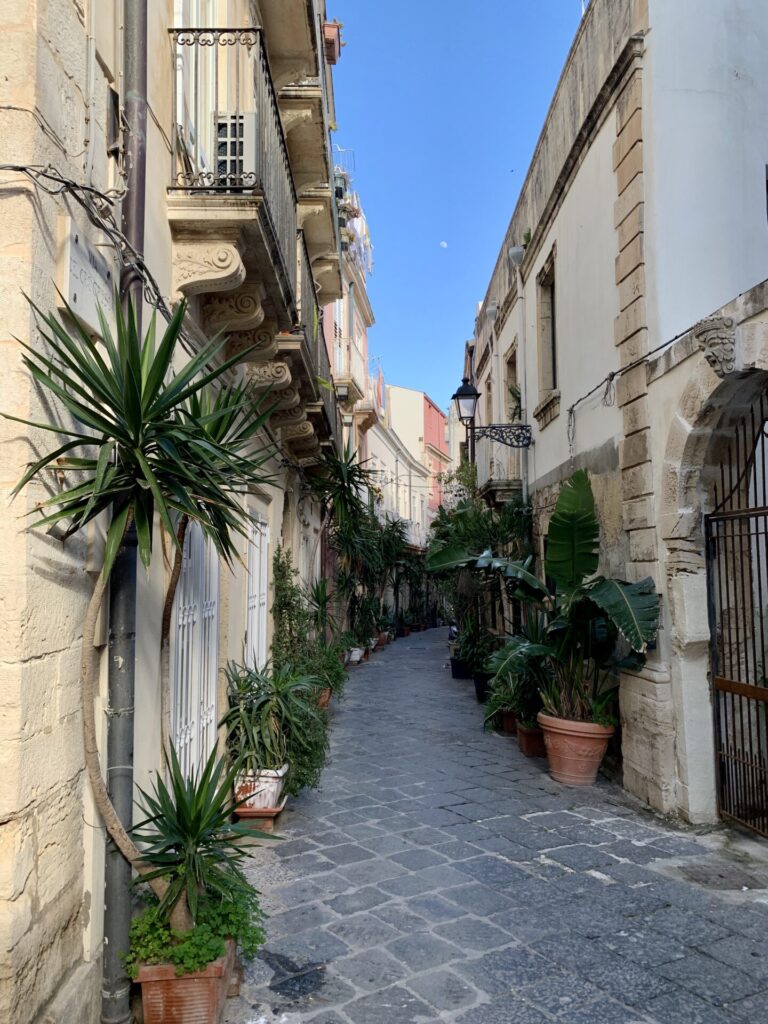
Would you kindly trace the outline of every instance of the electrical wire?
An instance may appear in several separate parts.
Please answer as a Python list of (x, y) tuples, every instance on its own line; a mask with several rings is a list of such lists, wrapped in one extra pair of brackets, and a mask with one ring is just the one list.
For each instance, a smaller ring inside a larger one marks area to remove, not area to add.
[[(0, 172), (15, 173), (23, 176), (42, 192), (53, 197), (70, 196), (84, 213), (91, 225), (107, 238), (116, 255), (120, 268), (135, 273), (142, 282), (144, 298), (154, 309), (158, 310), (166, 322), (170, 322), (173, 316), (170, 299), (165, 296), (143, 257), (133, 246), (117, 224), (114, 208), (115, 203), (123, 196), (124, 190), (113, 189), (102, 191), (93, 186), (80, 183), (63, 175), (51, 165), (0, 164)], [(297, 472), (304, 487), (308, 486), (308, 479), (303, 467), (275, 442), (280, 454), (282, 465)], [(194, 352), (199, 347), (192, 337), (182, 328), (179, 335), (189, 351)], [(0, 180), (0, 188), (13, 183)]]
[(646, 364), (653, 356), (670, 346), (690, 332), (690, 328), (687, 328), (643, 355), (616, 371), (612, 371), (567, 408), (567, 436), (571, 461), (573, 461), (575, 445), (575, 412), (577, 408), (604, 387), (602, 403), (605, 406), (614, 406), (616, 397), (615, 386), (615, 380), (619, 377), (640, 365)]

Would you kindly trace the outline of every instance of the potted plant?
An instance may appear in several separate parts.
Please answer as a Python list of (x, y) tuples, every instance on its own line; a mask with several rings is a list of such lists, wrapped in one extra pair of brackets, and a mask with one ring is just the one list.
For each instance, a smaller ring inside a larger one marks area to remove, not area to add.
[(230, 757), (238, 766), (235, 789), (238, 802), (237, 813), (240, 817), (273, 817), (283, 809), (285, 802), (283, 791), (290, 785), (289, 773), (292, 769), (291, 750), (302, 745), (304, 725), (319, 714), (316, 709), (317, 677), (296, 674), (289, 665), (257, 669), (230, 662), (226, 669), (229, 708), (221, 723), (226, 728), (227, 746)]
[(515, 735), (517, 731), (516, 698), (514, 679), (509, 676), (497, 676), (492, 679), (486, 705), (485, 728), (501, 728), (501, 731), (507, 735)]
[(410, 634), (413, 623), (413, 618), (411, 612), (407, 609), (403, 614), (402, 618), (403, 624), (403, 636), (407, 638)]
[(496, 644), (494, 636), (479, 620), (476, 616), (468, 616), (465, 620), (463, 628), (460, 634), (459, 651), (460, 657), (474, 681), (476, 697), (479, 703), (485, 702), (493, 673), (487, 669), (487, 663), (496, 648)]
[(542, 730), (537, 721), (537, 717), (542, 708), (542, 692), (549, 683), (551, 671), (548, 658), (549, 650), (547, 643), (548, 617), (544, 609), (531, 605), (526, 608), (519, 633), (509, 639), (504, 647), (489, 659), (488, 666), (494, 675), (491, 687), (499, 695), (496, 700), (514, 714), (518, 747), (526, 757), (544, 757), (546, 752)]
[(591, 486), (586, 472), (580, 470), (563, 485), (549, 525), (545, 571), (558, 589), (552, 594), (540, 585), (539, 603), (546, 611), (547, 623), (545, 647), (548, 674), (541, 688), (543, 709), (537, 716), (544, 733), (551, 777), (568, 785), (593, 785), (609, 741), (615, 730), (615, 699), (620, 669), (637, 669), (644, 661), (647, 647), (657, 635), (660, 601), (651, 577), (635, 583), (597, 575), (599, 559), (599, 527)]
[(226, 772), (214, 749), (201, 771), (185, 778), (173, 747), (167, 760), (168, 785), (159, 772), (151, 794), (141, 791), (140, 808), (145, 817), (132, 831), (141, 848), (141, 863), (146, 872), (138, 881), (162, 880), (166, 891), (160, 900), (149, 894), (146, 907), (131, 923), (129, 950), (125, 957), (126, 972), (141, 985), (144, 1024), (164, 1024), (193, 1020), (202, 1024), (219, 1024), (235, 966), (236, 948), (245, 959), (252, 960), (265, 937), (257, 892), (243, 874), (242, 865), (249, 852), (238, 841), (254, 832), (231, 822), (233, 784), (240, 765), (236, 763)]

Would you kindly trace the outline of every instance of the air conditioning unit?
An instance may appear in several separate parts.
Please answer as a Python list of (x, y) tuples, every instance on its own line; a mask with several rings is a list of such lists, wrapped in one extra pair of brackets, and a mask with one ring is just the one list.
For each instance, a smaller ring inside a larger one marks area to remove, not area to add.
[(257, 115), (254, 111), (241, 113), (218, 113), (215, 123), (217, 152), (216, 157), (216, 177), (220, 185), (227, 185), (231, 188), (252, 188), (256, 185), (257, 125)]

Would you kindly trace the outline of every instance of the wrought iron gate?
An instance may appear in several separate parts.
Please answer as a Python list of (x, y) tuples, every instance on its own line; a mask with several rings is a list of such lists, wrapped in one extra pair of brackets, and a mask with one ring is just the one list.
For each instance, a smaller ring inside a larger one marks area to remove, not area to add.
[(711, 634), (714, 722), (719, 814), (768, 837), (768, 555), (768, 402), (764, 393), (733, 430), (720, 464), (715, 485), (714, 511), (705, 517), (709, 621)]

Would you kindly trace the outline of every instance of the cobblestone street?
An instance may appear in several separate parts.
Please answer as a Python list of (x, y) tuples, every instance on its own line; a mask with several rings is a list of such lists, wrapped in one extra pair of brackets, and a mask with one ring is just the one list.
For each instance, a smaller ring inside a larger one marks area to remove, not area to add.
[(469, 1024), (736, 1024), (768, 1020), (768, 894), (768, 859), (761, 844), (721, 829), (702, 835), (666, 823), (631, 802), (618, 787), (604, 783), (593, 789), (566, 789), (549, 780), (544, 761), (524, 759), (512, 739), (482, 732), (483, 713), (468, 682), (453, 680), (447, 667), (446, 630), (440, 629), (402, 639), (351, 672), (346, 698), (333, 710), (332, 757), (320, 789), (291, 802), (278, 825), (285, 842), (256, 851), (251, 872), (269, 914), (267, 945), (247, 973), (240, 997), (228, 1002), (228, 1024), (313, 1022), (317, 1024), (403, 1024), (435, 1020)]

